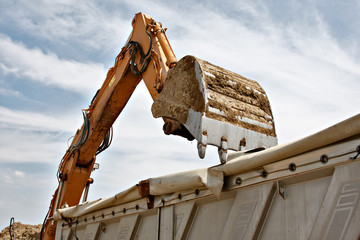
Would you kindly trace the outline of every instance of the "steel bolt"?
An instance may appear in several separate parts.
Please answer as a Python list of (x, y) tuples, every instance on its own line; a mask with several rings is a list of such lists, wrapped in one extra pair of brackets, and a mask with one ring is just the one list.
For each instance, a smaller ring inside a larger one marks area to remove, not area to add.
[(291, 163), (290, 165), (289, 163), (289, 170), (293, 172), (295, 171), (297, 167), (295, 163)]
[(320, 158), (321, 163), (326, 164), (328, 161), (328, 156), (325, 154), (323, 154)]
[(241, 177), (237, 177), (235, 181), (235, 184), (240, 185), (242, 184), (242, 180)]

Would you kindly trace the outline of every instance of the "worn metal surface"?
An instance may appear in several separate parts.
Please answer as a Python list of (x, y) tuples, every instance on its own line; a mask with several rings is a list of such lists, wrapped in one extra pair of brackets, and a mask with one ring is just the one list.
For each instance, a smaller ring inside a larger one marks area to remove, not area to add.
[(360, 188), (360, 165), (359, 162), (337, 167), (332, 178), (330, 183), (320, 210), (312, 229), (312, 231), (309, 239), (355, 239), (359, 237), (360, 227), (360, 212), (359, 208)]
[(275, 180), (248, 188), (239, 188), (223, 193), (219, 199), (210, 194), (204, 195), (192, 194), (191, 199), (183, 200), (178, 199), (176, 203), (164, 203), (163, 207), (150, 210), (137, 208), (136, 212), (127, 213), (119, 212), (113, 215), (104, 215), (108, 211), (113, 210), (117, 207), (110, 207), (106, 210), (94, 212), (95, 220), (90, 215), (86, 216), (88, 220), (84, 222), (82, 217), (78, 218), (78, 224), (72, 223), (71, 230), (68, 224), (58, 226), (57, 239), (75, 239), (75, 235), (80, 239), (192, 239), (275, 239), (357, 239), (360, 235), (360, 208), (359, 204), (360, 178), (356, 173), (360, 170), (360, 161), (335, 167), (334, 171), (317, 177), (315, 173), (292, 180), (283, 182), (286, 188), (287, 198), (285, 199), (278, 193)]
[[(59, 225), (57, 239), (75, 239), (75, 235), (81, 239), (217, 239), (348, 239), (357, 239), (360, 235), (360, 208), (359, 204), (360, 178), (357, 173), (360, 169), (360, 162), (357, 160), (353, 163), (338, 166), (324, 175), (314, 172), (305, 176), (300, 176), (296, 179), (283, 179), (287, 196), (285, 200), (278, 192), (276, 181), (272, 180), (265, 183), (247, 188), (239, 187), (230, 191), (223, 192), (219, 198), (214, 197), (211, 193), (204, 190), (204, 195), (194, 193), (187, 195), (190, 197), (167, 202), (163, 200), (162, 205), (150, 210), (133, 207), (135, 212), (116, 211), (120, 206), (111, 207), (77, 218), (78, 224), (72, 224), (70, 234), (70, 226), (65, 222), (64, 226)], [(112, 211), (116, 214), (105, 214)]]

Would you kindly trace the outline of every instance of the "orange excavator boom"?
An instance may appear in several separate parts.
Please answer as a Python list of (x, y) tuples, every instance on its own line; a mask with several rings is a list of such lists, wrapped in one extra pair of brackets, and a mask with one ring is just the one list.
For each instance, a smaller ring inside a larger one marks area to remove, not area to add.
[(116, 59), (113, 67), (109, 69), (107, 76), (102, 86), (97, 93), (88, 109), (83, 110), (84, 119), (84, 123), (81, 129), (77, 130), (70, 147), (67, 150), (59, 165), (58, 174), (59, 186), (53, 196), (49, 210), (42, 232), (42, 239), (55, 239), (56, 222), (52, 221), (52, 217), (57, 209), (63, 206), (73, 206), (78, 204), (84, 189), (91, 182), (90, 175), (94, 166), (97, 153), (102, 150), (101, 146), (110, 134), (110, 130), (114, 122), (125, 106), (139, 82), (143, 79), (153, 99), (157, 98), (164, 84), (169, 67), (174, 66), (177, 61), (172, 49), (165, 34), (165, 29), (162, 28), (161, 23), (156, 22), (150, 17), (142, 13), (137, 13), (132, 22), (133, 30), (126, 44), (122, 49)]

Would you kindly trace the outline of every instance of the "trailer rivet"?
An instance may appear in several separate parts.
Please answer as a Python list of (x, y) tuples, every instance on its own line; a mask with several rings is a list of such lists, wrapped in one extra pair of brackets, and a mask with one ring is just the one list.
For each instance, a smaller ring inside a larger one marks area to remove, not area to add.
[(321, 163), (326, 164), (328, 161), (328, 156), (326, 154), (322, 154), (324, 155), (321, 155), (320, 159)]
[(264, 179), (265, 178), (268, 176), (268, 172), (265, 170), (264, 169), (261, 173), (261, 175)]
[(293, 172), (295, 171), (297, 167), (295, 163), (290, 163), (289, 166), (289, 170)]
[(240, 185), (242, 184), (242, 180), (241, 177), (237, 177), (235, 181), (235, 184)]

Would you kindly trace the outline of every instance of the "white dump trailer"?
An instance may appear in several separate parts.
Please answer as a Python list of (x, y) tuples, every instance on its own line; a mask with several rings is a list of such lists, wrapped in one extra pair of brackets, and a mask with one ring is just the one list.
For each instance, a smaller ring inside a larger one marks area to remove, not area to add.
[(360, 114), (298, 141), (251, 153), (233, 153), (225, 164), (145, 180), (134, 186), (112, 197), (84, 203), (73, 207), (60, 209), (55, 215), (55, 220), (58, 220), (56, 239), (117, 239), (121, 240), (140, 239), (272, 239), (360, 239), (360, 162), (358, 157), (360, 152)]

